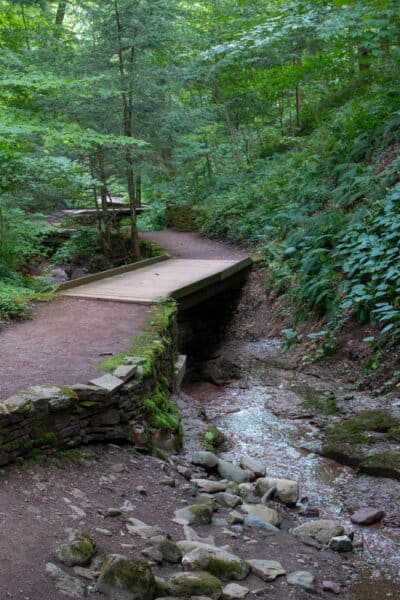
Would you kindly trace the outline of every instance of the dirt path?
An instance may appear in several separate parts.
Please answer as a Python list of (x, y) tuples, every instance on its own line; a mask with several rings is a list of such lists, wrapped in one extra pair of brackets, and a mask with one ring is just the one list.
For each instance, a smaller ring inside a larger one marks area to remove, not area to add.
[[(95, 367), (104, 354), (113, 354), (128, 347), (133, 336), (140, 331), (143, 321), (149, 312), (149, 307), (138, 305), (82, 299), (62, 298), (48, 305), (37, 305), (34, 309), (32, 320), (7, 326), (0, 331), (0, 399), (5, 398), (32, 385), (44, 384), (68, 385), (79, 382), (85, 383), (97, 373)], [(153, 240), (181, 258), (218, 259), (232, 259), (245, 257), (243, 252), (203, 238), (195, 234), (180, 233), (168, 230), (143, 234), (144, 238)]]
[(153, 232), (145, 232), (141, 233), (141, 237), (154, 242), (160, 245), (169, 252), (180, 258), (211, 259), (240, 259), (248, 256), (248, 252), (222, 243), (204, 238), (195, 233), (185, 233), (177, 232), (171, 229)]

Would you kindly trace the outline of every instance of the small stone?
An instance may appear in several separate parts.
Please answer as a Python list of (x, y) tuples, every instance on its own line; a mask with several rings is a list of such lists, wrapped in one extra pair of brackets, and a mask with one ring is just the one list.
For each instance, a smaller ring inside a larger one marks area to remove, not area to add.
[(144, 486), (140, 486), (140, 485), (136, 487), (135, 490), (138, 494), (145, 496), (147, 495), (147, 491)]
[(125, 381), (129, 380), (131, 378), (136, 374), (137, 368), (136, 366), (132, 365), (119, 365), (115, 371), (113, 373), (114, 377), (116, 377)]
[(192, 474), (191, 470), (187, 467), (179, 465), (177, 468), (177, 472), (187, 479), (187, 480), (191, 480), (192, 476)]
[(170, 593), (180, 598), (187, 598), (196, 595), (204, 595), (212, 600), (220, 600), (222, 593), (222, 585), (219, 579), (208, 573), (204, 572), (190, 572), (188, 573), (180, 573), (173, 575), (169, 581), (169, 585)]
[(227, 519), (229, 523), (233, 525), (238, 524), (242, 524), (244, 520), (244, 518), (242, 514), (240, 512), (236, 511), (231, 511), (228, 515)]
[(332, 520), (315, 520), (301, 525), (293, 529), (293, 534), (301, 538), (305, 535), (314, 538), (323, 545), (327, 545), (331, 539), (334, 537), (343, 535), (344, 531), (344, 527), (340, 524)]
[(337, 536), (330, 539), (329, 546), (330, 549), (340, 553), (349, 552), (353, 551), (353, 544), (351, 540), (348, 536), (344, 535), (342, 536)]
[(99, 378), (94, 379), (89, 381), (89, 385), (94, 385), (110, 392), (114, 392), (121, 388), (124, 383), (124, 381), (110, 374), (106, 374)]
[(279, 513), (275, 510), (262, 505), (243, 504), (242, 509), (246, 514), (254, 515), (260, 519), (276, 527), (280, 526), (282, 522), (282, 519)]
[(114, 518), (119, 516), (123, 513), (122, 512), (120, 509), (114, 508), (108, 508), (106, 512), (105, 511), (105, 516), (110, 518)]
[(256, 484), (256, 492), (259, 496), (263, 496), (273, 489), (274, 498), (286, 505), (291, 506), (297, 503), (299, 495), (299, 486), (297, 481), (285, 479), (271, 478), (260, 478)]
[(259, 503), (259, 498), (256, 496), (255, 491), (255, 484), (251, 483), (242, 483), (244, 484), (239, 484), (239, 495), (248, 503), (252, 503), (256, 504)]
[(187, 525), (184, 525), (184, 532), (185, 540), (187, 541), (205, 543), (203, 544), (215, 545), (215, 541), (214, 536), (211, 535), (204, 537), (199, 536), (195, 530)]
[(160, 485), (166, 486), (168, 487), (175, 488), (176, 486), (176, 480), (172, 478), (166, 478), (160, 481)]
[(247, 597), (249, 593), (249, 588), (233, 583), (231, 583), (223, 588), (223, 596), (224, 600), (241, 600)]
[(203, 467), (208, 470), (215, 468), (218, 464), (219, 459), (216, 455), (211, 452), (205, 451), (199, 451), (192, 454), (191, 461), (194, 465)]
[(217, 470), (221, 477), (230, 481), (240, 484), (248, 481), (249, 477), (248, 473), (240, 467), (230, 462), (223, 459), (218, 459)]
[(261, 560), (255, 559), (246, 561), (250, 564), (253, 573), (262, 579), (267, 582), (273, 581), (279, 576), (285, 575), (286, 571), (279, 562), (270, 560)]
[(263, 529), (268, 531), (272, 533), (279, 533), (280, 531), (278, 528), (262, 519), (256, 515), (252, 514), (249, 514), (244, 516), (244, 525), (248, 527), (253, 527)]
[(299, 515), (303, 516), (308, 517), (318, 518), (320, 516), (320, 512), (318, 508), (317, 507), (309, 506), (302, 506), (299, 511)]
[(64, 564), (69, 567), (76, 566), (86, 566), (94, 555), (95, 553), (95, 542), (84, 532), (78, 529), (69, 530), (69, 539), (68, 544), (64, 544), (59, 547), (56, 552), (58, 559)]
[(163, 534), (162, 530), (157, 526), (150, 526), (139, 520), (134, 518), (129, 518), (127, 526), (128, 532), (133, 535), (137, 535), (143, 539), (150, 539), (158, 536)]
[(77, 578), (66, 573), (56, 565), (52, 563), (47, 563), (46, 568), (47, 573), (55, 582), (56, 587), (60, 592), (61, 594), (71, 598), (84, 598), (86, 595), (86, 588), (82, 582)]
[(341, 588), (340, 584), (337, 583), (332, 581), (323, 581), (322, 583), (322, 587), (323, 591), (325, 591), (333, 593), (339, 595), (341, 592)]
[(314, 589), (314, 585), (315, 579), (313, 575), (309, 572), (305, 571), (297, 571), (291, 573), (287, 575), (287, 580), (288, 584), (300, 587), (311, 590)]
[(232, 494), (224, 492), (221, 492), (216, 494), (215, 498), (218, 504), (225, 507), (234, 508), (243, 503), (243, 499), (239, 496)]
[(107, 536), (110, 537), (113, 535), (111, 531), (107, 529), (101, 528), (96, 528), (95, 531), (101, 535)]
[(155, 556), (159, 556), (161, 560), (155, 559), (157, 563), (164, 561), (168, 562), (172, 564), (179, 563), (182, 558), (182, 552), (179, 547), (166, 536), (159, 536), (156, 538), (151, 538), (151, 546), (146, 548), (143, 552), (152, 557), (151, 552)]
[(197, 504), (189, 506), (179, 509), (175, 511), (175, 517), (174, 522), (183, 525), (205, 525), (211, 523), (214, 510), (214, 506), (210, 503), (205, 504)]
[(227, 489), (228, 485), (228, 481), (214, 481), (206, 479), (202, 479), (192, 478), (191, 483), (196, 485), (200, 492), (210, 493), (214, 493), (223, 492)]
[(240, 465), (244, 470), (248, 470), (253, 472), (256, 477), (261, 477), (265, 476), (266, 471), (266, 467), (261, 461), (251, 457), (245, 456), (240, 458)]
[(206, 571), (224, 580), (241, 580), (247, 577), (250, 571), (248, 563), (232, 553), (222, 548), (215, 547), (202, 544), (197, 546), (191, 551), (183, 556), (182, 563), (185, 569), (192, 571)]
[(129, 470), (125, 464), (121, 463), (116, 463), (111, 466), (111, 470), (115, 473), (124, 473), (129, 471)]
[(382, 510), (374, 508), (361, 508), (354, 513), (350, 518), (353, 523), (360, 525), (366, 525), (364, 526), (370, 525), (374, 523), (379, 522), (384, 518), (385, 512)]

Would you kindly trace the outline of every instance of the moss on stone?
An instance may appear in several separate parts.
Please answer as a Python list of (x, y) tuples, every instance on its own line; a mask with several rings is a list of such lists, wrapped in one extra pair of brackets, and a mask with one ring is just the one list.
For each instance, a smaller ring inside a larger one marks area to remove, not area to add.
[(202, 435), (200, 441), (200, 445), (204, 450), (213, 452), (216, 450), (223, 450), (227, 448), (229, 444), (228, 440), (224, 433), (216, 427), (212, 426), (207, 429)]
[(222, 595), (222, 586), (221, 581), (211, 574), (206, 572), (194, 572), (192, 573), (181, 573), (172, 577), (170, 581), (170, 590), (172, 594), (180, 597), (201, 596), (206, 596), (216, 600)]
[(67, 566), (71, 567), (76, 565), (83, 566), (89, 564), (95, 552), (95, 543), (86, 533), (80, 530), (73, 530), (70, 535), (70, 539), (69, 543), (60, 546), (57, 551), (57, 555), (60, 561)]
[(194, 518), (194, 524), (199, 525), (209, 524), (212, 520), (213, 510), (211, 503), (204, 503), (202, 504), (195, 504), (188, 507), (190, 511)]
[(167, 299), (160, 302), (153, 311), (150, 316), (146, 318), (142, 332), (133, 338), (131, 347), (127, 351), (111, 357), (101, 362), (97, 366), (98, 370), (112, 373), (121, 364), (123, 364), (125, 358), (131, 356), (136, 356), (144, 359), (143, 370), (144, 375), (150, 375), (153, 371), (156, 358), (163, 354), (164, 347), (172, 343), (172, 339), (168, 337), (168, 331), (172, 324), (177, 312), (176, 304), (172, 299)]
[(326, 431), (323, 449), (323, 454), (340, 462), (361, 468), (365, 472), (375, 475), (399, 478), (400, 466), (400, 454), (397, 450), (373, 451), (376, 444), (389, 444), (394, 441), (398, 441), (400, 429), (400, 419), (387, 411), (380, 409), (364, 411), (335, 425)]
[(389, 477), (400, 480), (400, 451), (393, 450), (384, 452), (376, 453), (363, 460), (360, 465), (363, 471), (375, 476), (385, 477)]
[(77, 393), (72, 389), (68, 387), (64, 386), (60, 386), (59, 388), (63, 394), (65, 396), (72, 401), (76, 402), (79, 401), (79, 398)]
[(400, 419), (394, 416), (390, 412), (383, 410), (370, 410), (363, 411), (348, 419), (344, 420), (330, 428), (326, 433), (326, 439), (328, 444), (335, 445), (348, 444), (352, 445), (357, 444), (364, 444), (371, 445), (383, 439), (391, 439), (398, 431), (400, 427)]
[(120, 597), (124, 592), (127, 597), (140, 598), (143, 600), (153, 600), (156, 587), (156, 583), (152, 572), (149, 565), (146, 561), (129, 559), (118, 555), (111, 555), (106, 560), (101, 574), (97, 584), (97, 590), (111, 597)]
[(225, 561), (222, 559), (217, 557), (213, 557), (210, 561), (208, 567), (208, 571), (215, 576), (225, 581), (236, 580), (240, 580), (245, 578), (248, 574), (250, 570), (249, 565), (245, 561), (235, 562)]

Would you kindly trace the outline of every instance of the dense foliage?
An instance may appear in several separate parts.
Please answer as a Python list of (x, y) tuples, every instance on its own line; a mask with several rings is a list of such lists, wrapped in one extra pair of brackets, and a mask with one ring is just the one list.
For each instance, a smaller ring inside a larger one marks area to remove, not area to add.
[(139, 256), (135, 211), (143, 198), (154, 207), (154, 221), (149, 213), (138, 220), (144, 228), (163, 225), (162, 205), (171, 200), (197, 205), (200, 229), (206, 234), (256, 246), (270, 271), (269, 291), (283, 299), (284, 310), (293, 316), (293, 328), (313, 311), (325, 322), (318, 338), (329, 352), (333, 335), (348, 319), (381, 324), (374, 344), (400, 341), (400, 180), (399, 173), (400, 89), (400, 0), (202, 0), (192, 3), (176, 0), (74, 0), (45, 2), (38, 0), (0, 1), (0, 165), (0, 273), (5, 285), (27, 285), (16, 272), (39, 253), (44, 224), (36, 215), (52, 211), (66, 203), (94, 205), (95, 196), (100, 196), (103, 215), (99, 234), (81, 232), (57, 257), (72, 255), (76, 244), (89, 247), (100, 236), (105, 252), (113, 236), (107, 216), (107, 196), (124, 195), (132, 208), (131, 255)]

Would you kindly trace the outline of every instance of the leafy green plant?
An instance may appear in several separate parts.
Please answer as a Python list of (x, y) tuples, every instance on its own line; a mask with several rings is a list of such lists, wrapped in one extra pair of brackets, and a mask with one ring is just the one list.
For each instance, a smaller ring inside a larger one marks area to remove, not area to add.
[(80, 227), (55, 253), (52, 257), (52, 262), (55, 264), (59, 264), (75, 262), (80, 258), (88, 257), (100, 251), (100, 235), (98, 229), (94, 227)]

